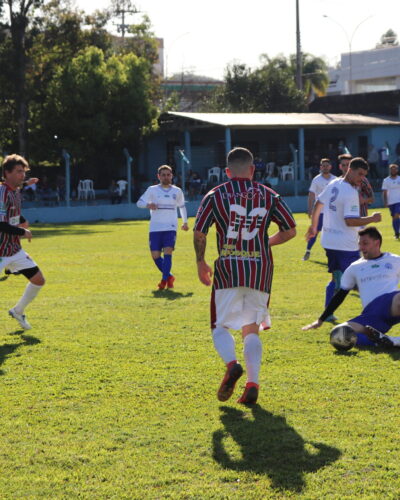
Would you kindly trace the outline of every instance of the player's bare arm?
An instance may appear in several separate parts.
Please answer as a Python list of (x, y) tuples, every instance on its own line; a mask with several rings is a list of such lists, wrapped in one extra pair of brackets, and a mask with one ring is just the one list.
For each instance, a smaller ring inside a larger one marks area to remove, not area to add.
[(302, 328), (303, 331), (306, 331), (312, 329), (316, 329), (320, 327), (323, 323), (320, 319), (318, 319), (313, 322), (303, 327)]
[(198, 271), (198, 276), (200, 281), (207, 286), (211, 285), (212, 270), (205, 260), (205, 256), (206, 244), (207, 235), (198, 231), (194, 231), (194, 246), (196, 255), (196, 259)]
[(30, 230), (29, 229), (25, 229), (25, 231), (24, 235), (19, 236), (22, 238), (26, 238), (30, 242), (32, 238), (32, 234)]
[(320, 214), (321, 213), (323, 208), (323, 204), (319, 201), (317, 201), (314, 206), (312, 211), (311, 218), (311, 224), (307, 231), (306, 235), (306, 239), (307, 241), (315, 236), (316, 236), (317, 232), (318, 222)]
[(296, 236), (296, 228), (289, 228), (291, 229), (279, 231), (273, 235), (269, 238), (269, 246), (274, 246), (285, 243)]
[(375, 212), (370, 216), (364, 217), (346, 218), (345, 220), (345, 224), (350, 227), (364, 226), (373, 223), (381, 222), (382, 218), (382, 216), (380, 212)]

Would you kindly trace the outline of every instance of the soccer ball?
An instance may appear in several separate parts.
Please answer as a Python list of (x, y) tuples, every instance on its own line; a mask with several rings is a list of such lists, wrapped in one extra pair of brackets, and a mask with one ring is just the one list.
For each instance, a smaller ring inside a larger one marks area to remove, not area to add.
[(345, 323), (337, 326), (332, 329), (330, 335), (330, 342), (337, 350), (342, 351), (346, 351), (350, 349), (355, 346), (357, 340), (357, 336), (353, 329)]

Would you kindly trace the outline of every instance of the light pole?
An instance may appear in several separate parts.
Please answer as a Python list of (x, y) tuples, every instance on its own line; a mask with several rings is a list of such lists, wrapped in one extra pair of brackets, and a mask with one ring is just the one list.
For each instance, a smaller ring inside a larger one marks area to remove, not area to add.
[(352, 94), (352, 45), (353, 39), (359, 27), (373, 16), (371, 15), (362, 20), (354, 29), (350, 37), (344, 27), (337, 21), (331, 17), (325, 14), (324, 13), (323, 17), (328, 19), (336, 24), (341, 28), (345, 35), (346, 39), (348, 43), (349, 51), (349, 94)]
[(183, 37), (190, 34), (190, 32), (186, 32), (180, 35), (171, 42), (168, 47), (168, 50), (166, 50), (165, 55), (165, 79), (169, 78), (168, 77), (168, 56), (171, 49), (175, 42), (176, 42)]
[(298, 90), (302, 90), (303, 87), (302, 82), (302, 61), (301, 46), (300, 29), (299, 6), (299, 0), (296, 0), (296, 85)]

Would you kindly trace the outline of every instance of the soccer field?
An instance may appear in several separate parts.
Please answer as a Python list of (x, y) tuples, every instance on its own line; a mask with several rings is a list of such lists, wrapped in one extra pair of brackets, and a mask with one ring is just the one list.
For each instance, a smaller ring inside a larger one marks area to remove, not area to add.
[[(356, 350), (338, 354), (329, 344), (330, 323), (312, 332), (302, 332), (300, 327), (317, 318), (323, 309), (325, 287), (329, 277), (319, 239), (308, 262), (302, 262), (308, 218), (297, 213), (298, 237), (283, 246), (274, 247), (275, 271), (271, 301), (272, 329), (262, 335), (264, 350), (260, 382), (259, 404), (250, 409), (235, 403), (244, 385), (241, 380), (231, 400), (221, 405), (215, 394), (225, 369), (214, 350), (209, 329), (209, 289), (198, 282), (191, 233), (179, 232), (172, 268), (176, 278), (174, 291), (155, 291), (160, 276), (148, 252), (148, 221), (32, 226), (34, 240), (23, 245), (42, 269), (48, 283), (25, 313), (34, 328), (24, 334), (7, 314), (25, 287), (25, 278), (12, 276), (0, 283), (2, 315), (0, 349), (0, 498), (174, 499), (274, 499), (293, 498), (316, 499), (400, 499), (399, 382), (400, 351)], [(385, 209), (384, 220), (378, 226), (384, 234), (383, 250), (400, 253), (400, 242), (393, 239), (390, 219)], [(343, 322), (362, 309), (357, 294), (352, 291), (336, 313)], [(215, 237), (209, 235), (207, 258), (210, 264), (215, 256)], [(241, 341), (237, 335), (238, 359), (243, 360)]]

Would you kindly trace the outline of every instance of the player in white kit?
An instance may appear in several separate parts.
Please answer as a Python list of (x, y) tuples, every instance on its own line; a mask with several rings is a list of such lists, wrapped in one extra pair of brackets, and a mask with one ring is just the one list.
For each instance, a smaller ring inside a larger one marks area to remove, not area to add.
[[(337, 177), (330, 173), (332, 168), (331, 161), (327, 158), (322, 158), (320, 162), (320, 174), (314, 177), (312, 181), (309, 189), (308, 200), (308, 214), (311, 219), (313, 206), (317, 198), (331, 181)], [(306, 261), (310, 258), (311, 250), (317, 238), (317, 235), (309, 239), (307, 243), (306, 251), (304, 255), (302, 260)], [(323, 224), (323, 213), (321, 212), (320, 216), (318, 221), (317, 232), (321, 231)]]
[(304, 327), (303, 331), (320, 327), (327, 317), (332, 314), (340, 305), (351, 290), (357, 285), (363, 307), (362, 313), (346, 322), (357, 335), (356, 346), (381, 345), (385, 347), (400, 347), (400, 337), (384, 335), (394, 325), (400, 323), (400, 292), (398, 286), (400, 279), (400, 256), (390, 253), (381, 251), (382, 236), (375, 226), (359, 230), (359, 247), (363, 256), (348, 267), (343, 273), (340, 290), (334, 296), (319, 319)]
[[(319, 216), (322, 210), (324, 211), (323, 227), (321, 237), (321, 245), (325, 249), (328, 260), (328, 270), (333, 276), (326, 288), (325, 307), (339, 287), (342, 274), (349, 265), (359, 258), (358, 241), (358, 227), (381, 221), (381, 214), (377, 212), (365, 217), (360, 217), (360, 209), (359, 194), (357, 190), (368, 172), (368, 163), (363, 159), (358, 157), (351, 160), (348, 170), (344, 176), (333, 180), (318, 197), (313, 209), (311, 225), (306, 236), (308, 240), (316, 235)], [(327, 318), (328, 322), (336, 318)]]
[(383, 180), (382, 189), (383, 194), (384, 206), (389, 208), (392, 218), (392, 223), (394, 231), (395, 237), (397, 239), (399, 238), (400, 228), (400, 177), (398, 174), (399, 168), (397, 164), (390, 164), (389, 169), (390, 175)]
[(162, 273), (162, 277), (158, 287), (160, 289), (170, 289), (174, 287), (175, 277), (171, 274), (172, 260), (172, 255), (175, 245), (178, 222), (177, 215), (177, 208), (179, 208), (183, 222), (181, 229), (188, 232), (187, 215), (184, 196), (182, 191), (179, 187), (172, 185), (172, 181), (173, 175), (171, 167), (167, 165), (161, 165), (158, 170), (158, 178), (160, 182), (158, 185), (150, 186), (140, 198), (137, 203), (137, 207), (150, 209), (151, 216), (149, 242), (152, 257), (157, 267)]

